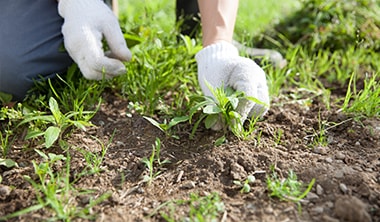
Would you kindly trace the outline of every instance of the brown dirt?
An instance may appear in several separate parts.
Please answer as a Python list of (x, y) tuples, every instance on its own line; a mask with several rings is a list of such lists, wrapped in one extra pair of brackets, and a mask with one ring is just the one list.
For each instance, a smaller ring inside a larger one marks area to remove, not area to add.
[[(263, 122), (259, 122), (255, 135), (262, 131), (260, 140), (239, 141), (230, 134), (226, 143), (218, 147), (213, 146), (213, 142), (221, 134), (200, 128), (193, 140), (189, 139), (190, 124), (182, 124), (178, 126), (176, 132), (180, 139), (169, 138), (162, 132), (140, 116), (126, 117), (127, 102), (110, 94), (105, 94), (105, 102), (92, 121), (96, 126), (86, 132), (76, 131), (69, 137), (69, 143), (95, 153), (100, 153), (101, 147), (92, 136), (99, 138), (106, 145), (115, 133), (104, 160), (101, 173), (84, 177), (74, 185), (78, 188), (90, 189), (94, 191), (92, 198), (107, 192), (112, 193), (111, 197), (92, 209), (97, 215), (96, 221), (162, 221), (159, 214), (147, 218), (158, 206), (170, 200), (188, 199), (190, 193), (197, 193), (202, 196), (216, 191), (226, 206), (219, 220), (229, 221), (380, 221), (380, 119), (367, 119), (359, 122), (337, 111), (334, 107), (328, 112), (317, 100), (308, 105), (282, 99), (277, 99)], [(16, 161), (20, 167), (11, 169), (0, 168), (3, 181), (0, 187), (0, 217), (32, 205), (36, 203), (34, 192), (30, 184), (23, 179), (23, 175), (33, 175), (34, 171), (31, 161), (40, 159), (34, 151), (26, 151), (22, 148), (25, 142), (19, 142), (13, 148), (8, 157)], [(277, 173), (286, 177), (289, 169), (293, 169), (299, 179), (305, 183), (316, 180), (311, 192), (302, 203), (302, 211), (299, 212), (296, 204), (269, 197), (265, 179), (270, 173), (270, 166), (274, 166)], [(148, 187), (141, 178), (148, 173), (140, 159), (150, 156), (156, 136), (162, 140), (161, 159), (170, 159), (170, 163), (160, 169), (161, 173)], [(312, 146), (313, 134), (319, 131), (319, 118), (330, 124), (339, 122), (339, 125), (330, 128), (326, 134), (329, 144), (325, 147)], [(85, 167), (83, 155), (71, 148), (71, 174), (75, 175)], [(232, 181), (245, 179), (250, 173), (256, 177), (250, 193), (242, 194)], [(39, 210), (10, 221), (37, 221), (46, 219), (50, 215), (48, 210)], [(89, 201), (88, 195), (76, 199), (80, 206)], [(184, 215), (185, 207), (177, 206), (176, 215)], [(283, 133), (279, 143), (275, 142), (281, 129)], [(51, 148), (48, 152), (60, 152)]]

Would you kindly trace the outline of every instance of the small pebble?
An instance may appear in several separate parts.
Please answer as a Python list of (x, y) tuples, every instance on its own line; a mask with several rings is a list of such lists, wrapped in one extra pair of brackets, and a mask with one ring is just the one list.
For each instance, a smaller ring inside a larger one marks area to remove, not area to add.
[(324, 210), (323, 207), (319, 206), (315, 207), (312, 209), (313, 212), (319, 214), (323, 213)]
[(185, 183), (182, 185), (182, 188), (187, 189), (192, 189), (196, 187), (195, 183), (193, 181), (189, 181)]
[(4, 200), (9, 196), (11, 192), (11, 188), (9, 186), (1, 185), (0, 186), (0, 200)]
[(264, 212), (268, 214), (272, 214), (273, 212), (273, 208), (269, 206), (270, 207), (265, 208)]
[(323, 155), (328, 153), (328, 148), (326, 147), (320, 146), (316, 146), (318, 147), (314, 147), (313, 151), (318, 154), (322, 154)]
[(341, 152), (339, 152), (336, 154), (336, 158), (340, 160), (344, 160), (345, 159), (345, 155)]
[(334, 204), (333, 202), (329, 201), (328, 200), (325, 204), (326, 207), (329, 208), (333, 208)]
[(318, 199), (320, 197), (318, 195), (312, 192), (309, 192), (306, 197), (306, 199), (311, 200), (311, 201), (314, 200)]
[(317, 184), (316, 189), (316, 191), (317, 195), (322, 195), (324, 191), (321, 185)]
[(345, 195), (348, 191), (348, 189), (346, 185), (342, 183), (340, 183), (339, 186), (340, 189)]
[(334, 174), (334, 178), (338, 178), (339, 179), (344, 177), (344, 172), (341, 170), (337, 170)]
[(328, 163), (332, 163), (333, 161), (331, 157), (328, 157), (324, 160)]

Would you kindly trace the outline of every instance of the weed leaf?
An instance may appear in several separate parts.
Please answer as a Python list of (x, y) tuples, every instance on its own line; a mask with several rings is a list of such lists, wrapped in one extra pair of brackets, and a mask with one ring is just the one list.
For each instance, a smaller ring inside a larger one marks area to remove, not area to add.
[(55, 119), (57, 124), (60, 124), (61, 120), (62, 114), (59, 109), (59, 107), (57, 102), (52, 96), (49, 100), (49, 107)]
[(209, 104), (211, 105), (207, 105), (203, 110), (204, 113), (207, 114), (216, 114), (221, 112), (221, 109), (217, 106), (213, 104)]
[(226, 140), (226, 138), (223, 134), (223, 136), (217, 139), (214, 144), (216, 145), (214, 146), (219, 146), (223, 144)]
[(162, 127), (160, 123), (153, 119), (149, 117), (145, 116), (143, 118), (147, 120), (153, 125), (160, 129), (161, 131), (165, 132), (165, 131)]
[(45, 134), (45, 132), (38, 130), (33, 130), (29, 132), (28, 132), (26, 136), (25, 137), (26, 140), (36, 138)]
[(189, 117), (187, 116), (183, 116), (179, 117), (174, 117), (169, 123), (168, 127), (170, 128), (180, 123), (185, 122), (189, 120)]
[(209, 129), (216, 124), (219, 119), (219, 114), (214, 114), (212, 115), (208, 115), (205, 120), (205, 126), (208, 130)]
[(60, 128), (54, 126), (50, 126), (45, 132), (45, 144), (46, 148), (50, 148), (58, 138), (60, 134), (61, 131)]
[(10, 159), (4, 159), (0, 158), (0, 166), (5, 166), (7, 168), (11, 168), (17, 166), (17, 163), (14, 161)]

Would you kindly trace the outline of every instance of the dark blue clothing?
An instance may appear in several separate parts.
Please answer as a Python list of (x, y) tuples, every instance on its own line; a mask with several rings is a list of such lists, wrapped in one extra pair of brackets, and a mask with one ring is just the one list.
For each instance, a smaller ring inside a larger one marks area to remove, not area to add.
[(61, 27), (63, 23), (63, 19), (59, 16), (57, 9), (57, 2), (52, 0), (0, 0), (0, 6), (1, 10), (0, 17), (0, 91), (13, 95), (13, 100), (22, 100), (25, 96), (26, 92), (33, 86), (33, 82), (41, 77), (46, 78), (54, 77), (58, 73), (64, 73), (73, 62), (69, 56), (63, 49), (63, 37), (61, 33)]

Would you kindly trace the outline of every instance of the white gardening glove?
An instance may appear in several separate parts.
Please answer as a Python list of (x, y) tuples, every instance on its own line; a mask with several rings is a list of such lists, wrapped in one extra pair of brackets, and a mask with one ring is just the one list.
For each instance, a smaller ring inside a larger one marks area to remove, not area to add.
[[(237, 48), (228, 42), (219, 42), (206, 47), (196, 54), (196, 58), (198, 69), (198, 79), (202, 90), (205, 96), (210, 96), (214, 98), (205, 81), (207, 81), (212, 87), (217, 88), (222, 86), (226, 87), (230, 87), (235, 90), (244, 92), (246, 96), (253, 97), (266, 104), (267, 106), (253, 102), (245, 99), (240, 101), (236, 110), (241, 116), (241, 122), (243, 123), (248, 116), (261, 117), (269, 110), (269, 99), (267, 83), (264, 71), (251, 59), (240, 57)], [(218, 122), (211, 129), (218, 130), (222, 129), (222, 123)]]
[[(131, 53), (128, 48), (125, 41), (116, 17), (103, 1), (99, 0), (59, 0), (58, 7), (58, 12), (64, 19), (64, 23), (62, 27), (62, 31), (64, 38), (64, 44), (66, 49), (71, 57), (78, 65), (84, 77), (88, 79), (99, 80), (104, 77), (109, 78), (126, 73), (126, 69), (122, 61), (129, 61), (131, 58)], [(103, 35), (107, 41), (110, 51), (106, 53), (103, 50), (102, 40)]]

